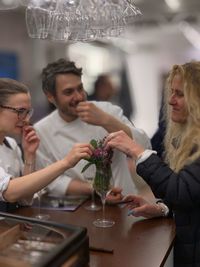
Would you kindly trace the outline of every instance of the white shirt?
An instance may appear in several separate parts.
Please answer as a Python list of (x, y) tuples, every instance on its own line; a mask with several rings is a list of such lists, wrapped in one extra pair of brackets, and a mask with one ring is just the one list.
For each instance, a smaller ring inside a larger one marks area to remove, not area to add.
[(10, 179), (13, 178), (21, 176), (21, 175), (23, 168), (23, 164), (21, 151), (16, 142), (13, 138), (7, 137), (6, 138), (11, 147), (12, 148), (10, 148), (4, 144), (4, 143), (0, 145), (0, 201), (4, 200), (3, 195), (2, 197), (3, 192), (7, 189)]
[(11, 148), (10, 148), (3, 143), (4, 144), (0, 145), (0, 167), (1, 167), (8, 173), (13, 177), (17, 177), (21, 176), (24, 166), (22, 159), (22, 154), (20, 149), (16, 142), (13, 138), (7, 137), (6, 138), (6, 139), (8, 142)]
[(12, 176), (9, 174), (5, 172), (5, 171), (1, 166), (0, 169), (0, 201), (5, 201), (2, 194), (3, 194), (3, 193), (7, 188), (10, 180)]
[[(35, 128), (40, 138), (40, 145), (37, 154), (37, 168), (42, 168), (56, 161), (64, 158), (75, 143), (88, 143), (92, 139), (100, 140), (108, 134), (108, 132), (100, 126), (91, 125), (82, 121), (78, 118), (73, 121), (68, 123), (61, 118), (57, 110), (56, 110), (35, 124)], [(112, 161), (112, 170), (114, 182), (114, 186), (118, 186), (122, 188), (124, 194), (136, 193), (136, 188), (131, 177), (128, 167), (126, 155), (119, 151), (115, 150)], [(93, 101), (96, 106), (115, 117), (125, 124), (129, 126), (136, 141), (146, 148), (151, 148), (150, 142), (146, 134), (141, 130), (135, 128), (129, 120), (124, 116), (121, 108), (108, 102), (99, 102)], [(71, 179), (75, 178), (84, 179), (84, 175), (80, 172), (87, 162), (88, 161), (82, 160), (74, 167), (68, 170), (62, 175), (48, 186), (48, 190), (57, 194), (65, 194)]]
[[(21, 176), (23, 172), (24, 167), (24, 163), (23, 163), (21, 150), (14, 139), (9, 137), (6, 137), (7, 142), (9, 143), (10, 147), (6, 146), (4, 143), (0, 145), (0, 200), (5, 201), (2, 195), (5, 190), (7, 189), (10, 179), (13, 179)], [(29, 199), (22, 199), (18, 202), (22, 205), (31, 205), (32, 201)]]

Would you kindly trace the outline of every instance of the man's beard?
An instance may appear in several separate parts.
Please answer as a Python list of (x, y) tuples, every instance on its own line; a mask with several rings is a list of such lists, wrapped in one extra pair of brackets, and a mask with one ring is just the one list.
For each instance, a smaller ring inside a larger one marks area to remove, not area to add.
[(67, 108), (67, 109), (63, 107), (64, 108), (60, 109), (60, 111), (65, 117), (69, 118), (74, 119), (78, 118), (78, 115), (75, 109), (75, 107), (71, 109)]
[[(63, 115), (72, 119), (74, 119), (78, 118), (78, 114), (76, 110), (76, 108), (80, 102), (87, 101), (86, 96), (85, 97), (82, 101), (77, 101), (72, 104), (73, 103), (69, 104), (68, 104), (67, 108), (65, 105), (62, 105), (59, 109), (60, 111)], [(56, 106), (59, 107), (59, 105)]]

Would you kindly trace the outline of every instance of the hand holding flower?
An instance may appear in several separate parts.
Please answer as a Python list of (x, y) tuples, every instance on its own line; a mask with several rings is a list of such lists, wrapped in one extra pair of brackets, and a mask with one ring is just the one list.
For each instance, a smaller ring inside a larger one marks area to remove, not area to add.
[(114, 148), (115, 148), (123, 152), (128, 156), (132, 157), (136, 159), (144, 150), (144, 148), (143, 148), (132, 139), (123, 131), (119, 131), (110, 134), (107, 136), (104, 142), (105, 149)]

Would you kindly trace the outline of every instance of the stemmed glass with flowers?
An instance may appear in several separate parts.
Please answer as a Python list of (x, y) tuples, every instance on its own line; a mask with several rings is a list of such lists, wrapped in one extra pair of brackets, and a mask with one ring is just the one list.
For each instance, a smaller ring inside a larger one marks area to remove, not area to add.
[(92, 165), (88, 167), (87, 168), (84, 172), (83, 174), (84, 178), (89, 185), (90, 185), (91, 191), (91, 203), (89, 205), (85, 206), (85, 209), (91, 211), (97, 211), (101, 209), (101, 206), (97, 205), (95, 201), (95, 191), (93, 186), (95, 174), (95, 167), (96, 166)]
[(94, 182), (94, 186), (93, 184), (95, 190), (100, 197), (102, 202), (103, 210), (102, 218), (100, 218), (94, 221), (93, 224), (98, 227), (112, 227), (115, 223), (113, 220), (109, 219), (107, 219), (105, 215), (105, 211), (106, 197), (109, 192), (113, 186), (113, 180), (112, 175), (111, 168), (105, 170), (104, 167), (100, 166), (96, 171), (96, 174)]
[(94, 221), (93, 224), (98, 227), (111, 227), (116, 223), (112, 220), (108, 219), (105, 218), (105, 209), (106, 197), (110, 190), (113, 185), (113, 181), (112, 174), (111, 165), (113, 153), (112, 149), (105, 149), (103, 142), (105, 140), (98, 140), (98, 141), (93, 139), (90, 143), (94, 148), (92, 156), (88, 159), (86, 160), (90, 162), (83, 168), (82, 172), (84, 172), (90, 165), (95, 164), (96, 168), (96, 171), (94, 180), (93, 185), (94, 189), (100, 197), (102, 202), (103, 208), (103, 213), (102, 218), (100, 218)]

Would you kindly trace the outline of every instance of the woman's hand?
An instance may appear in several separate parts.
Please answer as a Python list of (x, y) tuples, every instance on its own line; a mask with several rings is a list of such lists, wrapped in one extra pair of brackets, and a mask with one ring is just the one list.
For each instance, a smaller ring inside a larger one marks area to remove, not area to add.
[(107, 148), (112, 147), (110, 148), (115, 148), (123, 152), (129, 156), (132, 157), (137, 158), (144, 150), (139, 144), (135, 143), (135, 141), (128, 136), (124, 131), (117, 131), (119, 132), (114, 132), (108, 135), (105, 140), (104, 144), (106, 147)]
[(117, 187), (113, 187), (115, 188), (112, 188), (112, 190), (110, 190), (106, 197), (106, 201), (107, 203), (111, 203), (115, 204), (114, 203), (119, 201), (123, 199), (122, 190), (122, 188)]
[(28, 125), (23, 127), (22, 138), (22, 146), (26, 159), (26, 154), (28, 158), (29, 155), (35, 155), (36, 151), (39, 146), (40, 139), (39, 138), (36, 133), (35, 129), (30, 125)]
[(64, 160), (66, 160), (68, 168), (72, 168), (73, 167), (82, 159), (90, 158), (92, 154), (93, 148), (91, 144), (85, 143), (78, 143), (73, 146), (73, 147), (69, 152), (65, 158)]
[(136, 217), (140, 217), (141, 216), (147, 218), (151, 218), (163, 216), (161, 208), (157, 204), (151, 203), (144, 198), (138, 195), (130, 195), (126, 197), (125, 196), (124, 200), (132, 200), (127, 206), (129, 210), (128, 215), (132, 215)]

